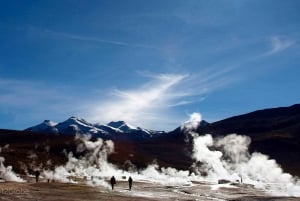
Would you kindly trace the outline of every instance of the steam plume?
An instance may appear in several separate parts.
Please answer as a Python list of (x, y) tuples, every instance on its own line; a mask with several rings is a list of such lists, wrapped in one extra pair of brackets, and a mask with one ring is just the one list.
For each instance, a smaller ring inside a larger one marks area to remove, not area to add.
[[(12, 166), (5, 167), (4, 163), (5, 159), (5, 158), (0, 156), (0, 178), (2, 178), (6, 181), (13, 181), (20, 182), (24, 182), (24, 180), (15, 174), (12, 169)], [(6, 146), (2, 148), (4, 149), (8, 148), (8, 145), (6, 145)], [(0, 154), (2, 150), (2, 149), (0, 146)]]
[[(276, 162), (276, 161), (263, 154), (255, 152), (251, 154), (247, 151), (252, 140), (248, 137), (235, 134), (231, 134), (214, 140), (211, 135), (207, 134), (203, 136), (195, 135), (195, 129), (200, 123), (199, 119), (195, 118), (196, 114), (193, 114), (188, 122), (183, 125), (182, 129), (186, 132), (190, 133), (194, 140), (193, 157), (198, 163), (193, 165), (197, 173), (204, 173), (208, 177), (218, 179), (225, 179), (234, 182), (243, 180), (244, 183), (252, 184), (257, 187), (265, 190), (275, 195), (292, 196), (300, 196), (300, 188), (299, 181), (291, 175), (287, 173), (284, 173), (280, 166)], [(197, 165), (197, 164), (201, 164), (201, 166)]]

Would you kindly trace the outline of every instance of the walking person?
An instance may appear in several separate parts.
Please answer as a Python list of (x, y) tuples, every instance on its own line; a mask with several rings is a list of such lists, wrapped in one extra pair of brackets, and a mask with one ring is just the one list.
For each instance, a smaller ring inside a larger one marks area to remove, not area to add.
[(115, 183), (116, 185), (116, 180), (114, 176), (112, 176), (110, 180), (112, 191), (114, 188)]
[(131, 177), (131, 175), (128, 180), (129, 188), (129, 190), (131, 190), (133, 181)]

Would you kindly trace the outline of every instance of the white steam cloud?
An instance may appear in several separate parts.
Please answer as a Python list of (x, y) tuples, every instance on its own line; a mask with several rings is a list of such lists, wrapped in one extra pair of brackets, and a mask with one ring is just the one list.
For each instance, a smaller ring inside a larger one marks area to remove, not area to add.
[(114, 165), (107, 162), (107, 158), (108, 154), (112, 153), (114, 149), (114, 145), (112, 141), (103, 141), (102, 139), (98, 139), (94, 142), (89, 140), (89, 138), (85, 137), (78, 137), (83, 142), (79, 146), (81, 151), (86, 151), (85, 155), (79, 158), (74, 157), (72, 151), (68, 155), (68, 162), (64, 165), (56, 167), (54, 171), (50, 170), (44, 170), (43, 173), (47, 179), (52, 180), (63, 182), (75, 182), (74, 178), (80, 177), (81, 178), (88, 178), (95, 177), (95, 179), (87, 184), (96, 185), (108, 186), (104, 179), (113, 174), (116, 169)]
[[(13, 166), (8, 166), (7, 168), (4, 164), (5, 158), (0, 156), (0, 178), (4, 179), (5, 181), (9, 181), (24, 182), (24, 180), (18, 176), (18, 175), (13, 172), (12, 167)], [(2, 148), (4, 149), (8, 148), (9, 145), (6, 145)], [(2, 150), (2, 149), (0, 146), (0, 154)]]
[[(80, 151), (84, 151), (87, 153), (78, 159), (70, 152), (68, 155), (68, 162), (64, 165), (59, 166), (52, 170), (43, 170), (43, 174), (46, 179), (62, 182), (76, 182), (76, 178), (85, 178), (88, 185), (96, 186), (100, 185), (109, 188), (110, 187), (107, 181), (113, 174), (119, 181), (124, 176), (133, 176), (137, 180), (144, 180), (161, 184), (176, 185), (188, 184), (191, 183), (188, 179), (189, 171), (179, 171), (173, 168), (162, 168), (155, 164), (150, 165), (143, 170), (137, 171), (127, 171), (119, 169), (114, 165), (107, 161), (107, 156), (114, 151), (114, 145), (112, 141), (103, 141), (102, 139), (98, 139), (95, 141), (90, 141), (88, 137), (84, 136), (77, 136), (81, 141), (82, 143), (78, 145)], [(135, 168), (130, 169), (134, 170)]]
[[(269, 157), (260, 153), (248, 154), (248, 146), (250, 143), (250, 138), (245, 136), (241, 136), (234, 134), (232, 134), (222, 138), (215, 140), (209, 135), (195, 137), (194, 146), (194, 158), (204, 164), (200, 167), (201, 172), (205, 172), (209, 177), (216, 178), (221, 178), (232, 181), (241, 180), (245, 183), (252, 184), (257, 187), (268, 191), (275, 195), (288, 196), (300, 196), (300, 188), (299, 181), (294, 178), (289, 174), (284, 172), (276, 162), (275, 160), (269, 159)], [(220, 151), (214, 149), (216, 148), (220, 150)]]
[(202, 117), (200, 113), (193, 113), (190, 115), (190, 119), (182, 124), (181, 126), (181, 130), (183, 130), (185, 132), (190, 133), (196, 131), (196, 130), (198, 127), (202, 119)]
[(202, 165), (193, 164), (193, 166), (198, 174), (204, 174), (207, 178), (224, 179), (234, 182), (238, 180), (245, 183), (252, 184), (257, 187), (263, 189), (276, 195), (287, 196), (300, 196), (300, 184), (298, 180), (282, 170), (275, 160), (269, 159), (269, 157), (260, 153), (249, 154), (248, 149), (251, 141), (250, 137), (233, 134), (231, 134), (221, 138), (215, 139), (209, 134), (203, 136), (195, 135), (194, 133), (195, 127), (189, 125), (197, 125), (198, 120), (195, 120), (195, 114), (193, 114), (190, 119), (190, 123), (183, 125), (182, 129), (186, 132), (190, 130), (191, 134), (194, 138), (194, 143), (193, 158)]

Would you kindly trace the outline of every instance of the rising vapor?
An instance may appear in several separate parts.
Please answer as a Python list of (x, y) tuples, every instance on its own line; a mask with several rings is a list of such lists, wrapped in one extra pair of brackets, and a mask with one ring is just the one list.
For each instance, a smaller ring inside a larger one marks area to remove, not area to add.
[[(12, 166), (7, 166), (7, 167), (4, 165), (5, 159), (4, 157), (0, 156), (0, 178), (5, 180), (6, 181), (24, 182), (24, 180), (16, 174), (13, 170)], [(2, 148), (1, 146), (0, 149), (0, 153), (1, 155)], [(3, 148), (5, 149), (5, 145)]]
[(300, 196), (300, 183), (298, 179), (287, 173), (284, 173), (280, 166), (276, 162), (276, 161), (263, 154), (255, 152), (251, 154), (249, 152), (249, 147), (251, 140), (249, 137), (235, 134), (230, 134), (226, 136), (215, 139), (209, 134), (203, 136), (195, 135), (195, 126), (200, 124), (199, 118), (195, 118), (196, 114), (192, 114), (190, 120), (183, 124), (182, 129), (184, 132), (190, 134), (194, 139), (193, 153), (192, 156), (195, 160), (193, 167), (195, 171), (199, 176), (204, 175), (209, 178), (220, 179), (225, 179), (234, 182), (242, 182), (254, 185), (255, 187), (263, 189), (274, 195), (281, 196)]

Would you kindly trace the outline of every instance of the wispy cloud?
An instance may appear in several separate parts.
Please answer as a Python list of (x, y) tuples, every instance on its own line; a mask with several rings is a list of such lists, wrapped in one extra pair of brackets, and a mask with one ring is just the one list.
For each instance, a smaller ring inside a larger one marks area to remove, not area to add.
[(266, 56), (275, 54), (283, 51), (292, 46), (296, 43), (296, 41), (290, 38), (277, 36), (274, 36), (270, 38), (271, 48), (271, 50), (270, 50), (265, 54)]
[(122, 41), (110, 40), (105, 39), (97, 37), (90, 36), (86, 36), (68, 33), (61, 32), (57, 32), (52, 30), (46, 29), (45, 32), (50, 34), (66, 38), (73, 40), (77, 40), (89, 42), (99, 43), (108, 44), (112, 45), (129, 47), (138, 48), (155, 49), (159, 49), (159, 48), (154, 46), (136, 43), (131, 43)]
[(104, 123), (116, 120), (123, 120), (135, 125), (151, 128), (159, 129), (174, 128), (174, 125), (178, 125), (186, 118), (185, 114), (176, 114), (174, 111), (174, 107), (186, 105), (204, 100), (204, 95), (216, 89), (226, 85), (229, 81), (222, 78), (224, 75), (219, 74), (208, 76), (207, 72), (200, 75), (199, 73), (198, 76), (185, 74), (169, 74), (151, 75), (147, 74), (151, 79), (149, 82), (135, 89), (123, 90), (113, 90), (109, 98), (100, 100), (97, 102), (90, 104), (91, 107), (86, 115), (90, 119), (95, 122), (100, 122)]
[(143, 126), (149, 126), (159, 122), (164, 124), (170, 120), (169, 112), (167, 107), (170, 103), (189, 94), (179, 94), (182, 92), (176, 92), (177, 85), (181, 83), (188, 75), (163, 74), (165, 75), (158, 75), (149, 82), (135, 89), (125, 90), (112, 90), (110, 99), (101, 100), (97, 103), (92, 104), (90, 110), (89, 119), (90, 119), (96, 122), (107, 122), (117, 120), (124, 120), (132, 124)]
[[(91, 90), (87, 92), (83, 99), (79, 89), (71, 86), (57, 86), (39, 82), (2, 79), (0, 77), (0, 109), (4, 108), (17, 116), (19, 122), (25, 125), (24, 122), (33, 122), (37, 123), (45, 119), (50, 119), (56, 121), (61, 121), (72, 115), (79, 116), (95, 123), (107, 123), (111, 121), (123, 120), (134, 125), (152, 129), (159, 129), (164, 130), (169, 129), (173, 129), (185, 120), (187, 114), (183, 114), (176, 111), (176, 107), (187, 107), (190, 105), (204, 100), (206, 95), (211, 92), (230, 83), (230, 79), (227, 75), (227, 70), (215, 72), (211, 69), (201, 73), (191, 75), (185, 74), (161, 74), (141, 73), (145, 78), (145, 83), (134, 88), (128, 89), (123, 89), (101, 90), (101, 93)], [(29, 128), (33, 123), (27, 125)]]
[(5, 104), (8, 106), (16, 107), (19, 106), (21, 107), (31, 105), (35, 105), (41, 102), (46, 102), (47, 98), (50, 101), (55, 99), (58, 98), (59, 94), (49, 87), (48, 87), (47, 91), (46, 89), (42, 87), (42, 83), (26, 81), (15, 80), (11, 79), (0, 79), (0, 88), (1, 86), (0, 95), (0, 104)]

